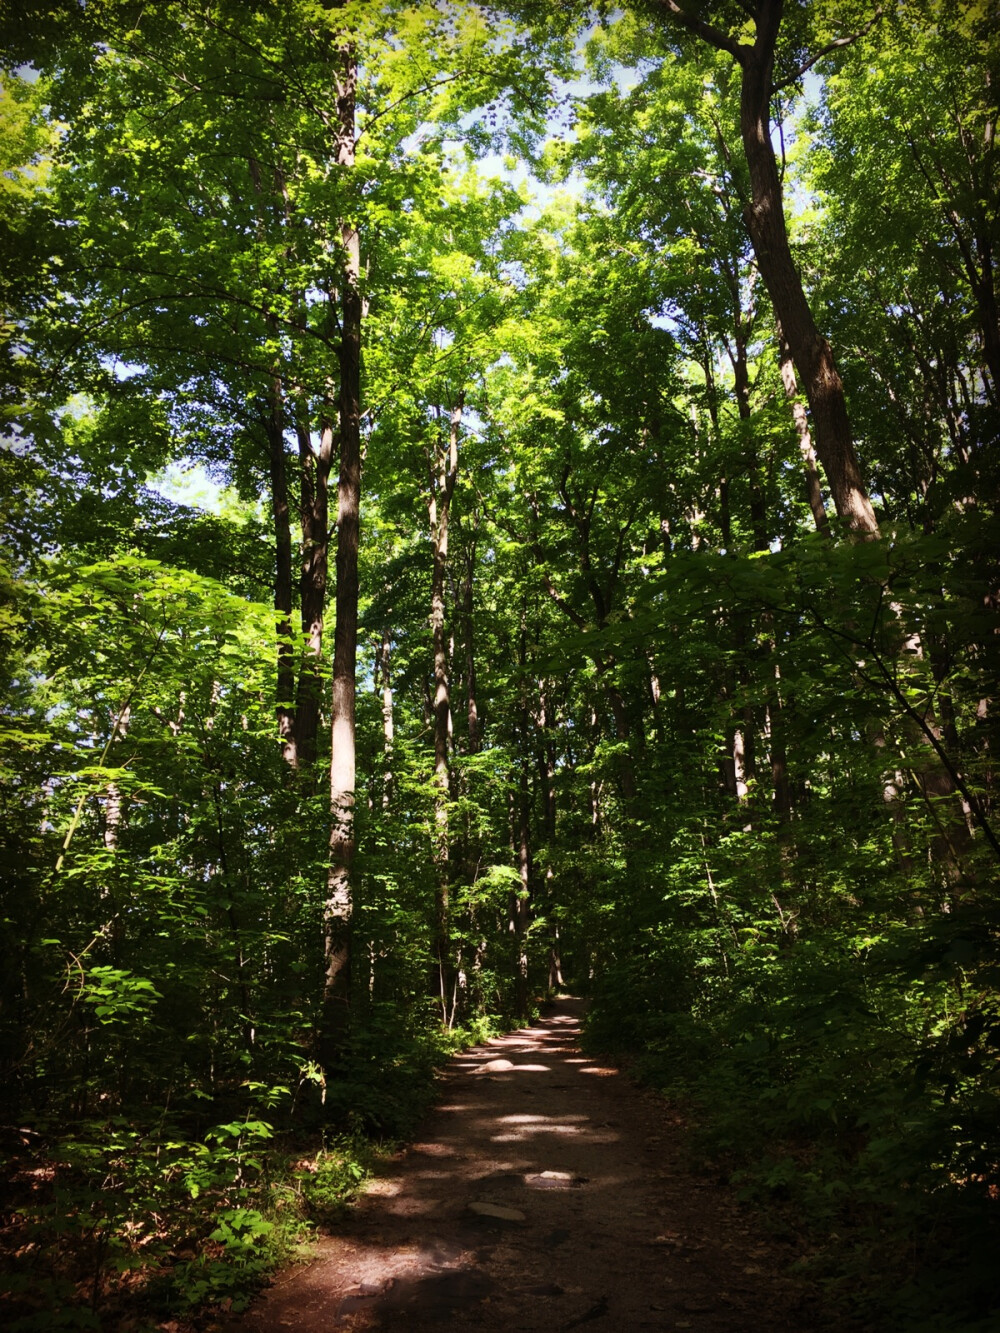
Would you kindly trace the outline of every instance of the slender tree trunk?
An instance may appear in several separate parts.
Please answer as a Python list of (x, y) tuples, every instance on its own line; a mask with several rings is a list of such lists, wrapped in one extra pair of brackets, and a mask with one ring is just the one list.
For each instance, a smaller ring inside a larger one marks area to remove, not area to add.
[(752, 412), (750, 400), (750, 384), (745, 331), (741, 317), (736, 333), (734, 352), (732, 362), (734, 374), (734, 387), (738, 414), (744, 435), (745, 457), (749, 479), (751, 532), (754, 550), (758, 552), (766, 551), (769, 547), (766, 517), (766, 501), (760, 473), (760, 460), (752, 425)]
[(767, 707), (770, 736), (770, 748), (773, 794), (773, 809), (780, 825), (787, 825), (791, 815), (791, 792), (787, 774), (787, 754), (785, 742), (781, 703), (777, 692), (773, 691), (768, 698)]
[[(752, 422), (751, 393), (747, 349), (747, 330), (742, 310), (737, 310), (733, 357), (734, 387), (738, 414), (744, 438), (744, 454), (748, 474), (751, 535), (754, 552), (763, 552), (769, 550), (769, 535), (767, 521), (765, 492), (761, 476), (761, 463)], [(734, 764), (738, 799), (742, 804), (748, 800), (750, 786), (757, 778), (756, 750), (757, 720), (753, 706), (747, 703), (743, 708), (742, 729), (738, 725), (734, 737)], [(753, 644), (753, 629), (745, 613), (738, 613), (735, 627), (740, 663), (740, 678), (745, 687), (751, 670), (750, 654)]]
[(320, 424), (319, 449), (314, 453), (308, 422), (303, 409), (296, 422), (300, 469), (301, 500), (300, 511), (302, 542), (300, 581), (301, 620), (304, 642), (304, 655), (300, 668), (296, 705), (296, 737), (299, 765), (310, 768), (316, 758), (321, 696), (321, 667), (328, 572), (328, 490), (334, 439), (334, 428), (328, 411), (324, 411)]
[(474, 579), (477, 540), (475, 530), (470, 536), (466, 557), (466, 565), (462, 589), (462, 602), (465, 638), (468, 742), (468, 752), (473, 755), (479, 753), (481, 747), (477, 687), (475, 648)]
[[(108, 783), (104, 800), (104, 810), (103, 843), (106, 851), (113, 855), (118, 850), (122, 819), (122, 797), (120, 787), (113, 781)], [(127, 702), (120, 710), (115, 727), (117, 741), (122, 741), (127, 737), (131, 719), (131, 705)]]
[[(554, 740), (554, 711), (544, 679), (539, 679), (537, 769), (542, 805), (542, 824), (545, 840), (550, 850), (556, 845), (556, 791), (555, 787), (556, 747)], [(545, 905), (549, 942), (549, 968), (548, 989), (551, 991), (563, 985), (561, 958), (558, 907), (555, 898), (556, 885), (554, 872), (550, 863), (545, 873)]]
[(225, 910), (232, 942), (237, 983), (242, 1011), (240, 1015), (246, 1053), (252, 1058), (255, 1041), (255, 1032), (250, 991), (247, 976), (247, 966), (241, 927), (235, 904), (237, 885), (230, 872), (226, 847), (225, 824), (223, 809), (223, 788), (217, 781), (213, 786), (213, 802), (215, 807), (219, 862), (219, 866), (225, 886), (225, 894), (228, 900)]
[(786, 724), (781, 697), (781, 679), (776, 640), (772, 637), (769, 643), (771, 662), (769, 670), (772, 678), (767, 690), (766, 713), (772, 785), (772, 812), (776, 821), (780, 872), (783, 883), (787, 886), (791, 883), (796, 850), (792, 824), (793, 796), (788, 774)]
[[(467, 722), (467, 752), (470, 756), (480, 753), (481, 735), (477, 690), (474, 583), (476, 560), (478, 514), (472, 513), (472, 530), (464, 546), (464, 570), (456, 606), (463, 626)], [(462, 835), (461, 858), (466, 884), (474, 884), (478, 878), (482, 853), (482, 841), (473, 801), (467, 804)], [(481, 949), (473, 950), (470, 964), (471, 978), (459, 956), (455, 981), (456, 1009), (453, 1020), (461, 1013), (468, 1013), (473, 1002), (481, 992)], [(464, 932), (467, 939), (472, 940), (477, 933), (476, 908), (471, 902), (468, 906)], [(462, 794), (469, 795), (466, 785)]]
[(388, 810), (392, 800), (394, 781), (393, 773), (394, 757), (394, 713), (390, 671), (391, 651), (391, 641), (389, 630), (384, 630), (378, 656), (376, 687), (381, 686), (383, 729), (383, 749), (384, 765), (382, 799), (382, 810)]
[[(283, 400), (284, 388), (277, 359), (268, 386), (268, 412), (265, 423), (268, 445), (273, 524), (275, 539), (275, 584), (274, 605), (278, 618), (276, 627), (278, 636), (276, 698), (276, 715), (284, 760), (294, 769), (298, 767), (295, 706), (295, 660), (292, 631), (292, 551), (284, 437), (285, 422)], [(264, 188), (259, 161), (252, 155), (247, 161), (256, 196), (263, 204)], [(273, 340), (277, 333), (277, 319), (269, 314), (267, 321), (269, 334)], [(259, 235), (263, 224), (263, 212), (258, 223)], [(276, 181), (283, 192), (283, 181)]]
[[(123, 803), (121, 788), (113, 781), (108, 783), (104, 803), (103, 845), (110, 856), (110, 863), (107, 867), (101, 891), (111, 922), (109, 937), (111, 948), (112, 962), (117, 965), (121, 958), (124, 940), (124, 923), (122, 915), (122, 877), (117, 856), (123, 819)], [(118, 715), (117, 724), (112, 726), (120, 742), (127, 737), (131, 719), (131, 706), (127, 701)]]
[[(342, 248), (340, 374), (340, 470), (338, 486), (338, 534), (336, 564), (336, 597), (331, 722), (331, 790), (330, 855), (324, 926), (326, 968), (322, 1040), (329, 1060), (339, 1053), (348, 1024), (350, 993), (350, 926), (352, 910), (352, 865), (355, 849), (356, 728), (355, 723), (361, 483), (360, 374), (362, 308), (359, 232), (353, 224), (345, 221), (341, 230)], [(344, 169), (354, 166), (357, 55), (351, 43), (340, 48), (341, 69), (337, 87), (338, 163)]]
[(518, 657), (522, 679), (519, 712), (520, 758), (512, 831), (518, 868), (519, 888), (511, 897), (509, 908), (509, 929), (512, 937), (514, 976), (514, 1007), (516, 1018), (527, 1017), (529, 1000), (529, 975), (527, 945), (527, 934), (531, 911), (530, 897), (532, 870), (530, 827), (530, 795), (528, 769), (530, 749), (529, 729), (530, 725), (526, 678), (527, 650), (526, 616), (522, 607)]
[[(703, 332), (704, 358), (702, 364), (705, 375), (707, 403), (714, 441), (721, 454), (721, 438), (718, 393), (713, 364), (712, 351), (707, 332)], [(726, 474), (719, 478), (719, 519), (722, 548), (726, 551), (732, 551), (731, 488), (730, 479)]]
[(552, 739), (553, 716), (545, 679), (539, 679), (538, 684), (538, 704), (537, 767), (542, 803), (542, 824), (547, 842), (554, 843), (556, 828), (555, 759), (555, 746)]
[(793, 361), (787, 342), (781, 333), (779, 325), (780, 371), (784, 390), (791, 407), (805, 473), (807, 498), (817, 531), (829, 536), (829, 524), (822, 498), (821, 485), (815, 451), (813, 447), (805, 405), (798, 399), (798, 389)]
[(973, 284), (973, 288), (983, 334), (983, 358), (992, 383), (990, 396), (995, 404), (1000, 398), (1000, 317), (992, 274), (991, 259), (984, 258), (983, 265), (986, 275)]
[(530, 802), (527, 759), (521, 758), (517, 803), (517, 856), (519, 880), (519, 890), (513, 897), (511, 908), (511, 928), (514, 946), (514, 995), (515, 1015), (519, 1018), (527, 1017), (529, 1005), (529, 964), (527, 948), (527, 934), (531, 911), (530, 893), (531, 875)]
[[(632, 731), (624, 698), (616, 685), (609, 683), (605, 688), (615, 724), (616, 740), (623, 744), (624, 748), (619, 758), (619, 771), (626, 810), (632, 811), (637, 794), (635, 771), (631, 750)], [(613, 663), (607, 663), (608, 668), (613, 669)]]
[(449, 739), (451, 728), (451, 711), (448, 644), (445, 632), (445, 589), (448, 560), (450, 506), (457, 476), (459, 433), (463, 409), (463, 397), (461, 393), (451, 411), (447, 446), (435, 438), (430, 471), (429, 512), (433, 552), (431, 604), (434, 680), (433, 710), (435, 802), (435, 835), (434, 858), (437, 875), (435, 914), (435, 937), (436, 991), (440, 994), (443, 1022), (447, 1024), (452, 981), (450, 960), (449, 899), (449, 811), (450, 789)]
[(284, 418), (280, 377), (273, 375), (269, 391), (269, 408), (266, 424), (269, 453), (269, 466), (275, 551), (274, 607), (277, 614), (278, 655), (277, 666), (276, 714), (283, 756), (294, 769), (298, 763), (295, 736), (295, 714), (294, 710), (295, 672), (292, 625), (292, 551), (284, 435)]

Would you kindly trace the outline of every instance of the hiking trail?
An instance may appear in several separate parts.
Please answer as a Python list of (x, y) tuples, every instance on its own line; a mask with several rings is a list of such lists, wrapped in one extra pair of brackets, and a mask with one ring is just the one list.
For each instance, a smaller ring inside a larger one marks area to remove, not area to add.
[(690, 1329), (700, 1333), (803, 1333), (822, 1324), (815, 1311), (806, 1308), (801, 1287), (782, 1275), (794, 1255), (788, 1247), (754, 1234), (752, 1220), (727, 1187), (694, 1174), (685, 1162), (681, 1119), (659, 1098), (634, 1086), (623, 1072), (583, 1055), (579, 1043), (583, 1001), (563, 998), (537, 1023), (455, 1056), (442, 1077), (443, 1095), (413, 1144), (385, 1163), (336, 1233), (320, 1238), (311, 1264), (286, 1270), (245, 1315), (226, 1324), (231, 1333), (336, 1332), (340, 1330), (451, 1330), (625, 1333), (641, 1329)]

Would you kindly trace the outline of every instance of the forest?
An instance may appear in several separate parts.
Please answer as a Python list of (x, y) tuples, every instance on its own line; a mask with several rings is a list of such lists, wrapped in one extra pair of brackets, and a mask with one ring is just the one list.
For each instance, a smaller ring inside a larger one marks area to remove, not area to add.
[(772, 1226), (809, 1238), (805, 1273), (845, 1329), (995, 1330), (1000, 1134), (998, 654), (1000, 365), (998, 167), (999, 9), (993, 0), (158, 0), (14, 0), (0, 15), (0, 407), (2, 423), (0, 1153), (8, 1328), (147, 1329), (240, 1308), (311, 1230), (336, 1223), (380, 1147), (411, 1134), (449, 1052), (528, 1020), (557, 991), (588, 997), (587, 1040), (690, 1115), (692, 1153)]

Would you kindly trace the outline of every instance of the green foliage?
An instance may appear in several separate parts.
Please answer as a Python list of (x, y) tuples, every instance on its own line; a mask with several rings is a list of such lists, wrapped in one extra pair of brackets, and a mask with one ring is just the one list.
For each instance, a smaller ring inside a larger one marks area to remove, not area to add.
[[(285, 1261), (306, 1241), (313, 1221), (331, 1222), (365, 1179), (372, 1157), (370, 1147), (347, 1141), (320, 1152), (315, 1159), (293, 1160), (265, 1121), (248, 1116), (210, 1128), (195, 1140), (176, 1136), (181, 1125), (164, 1117), (144, 1128), (120, 1115), (108, 1121), (78, 1122), (76, 1137), (59, 1139), (55, 1167), (41, 1173), (22, 1160), (11, 1181), (16, 1198), (32, 1175), (48, 1175), (44, 1184), (31, 1189), (31, 1202), (18, 1204), (21, 1255), (4, 1280), (12, 1327), (24, 1333), (42, 1327), (111, 1328), (128, 1301), (150, 1314), (182, 1314), (209, 1306), (240, 1311), (277, 1265)], [(36, 1145), (36, 1160), (47, 1160), (42, 1144)]]
[[(537, 998), (565, 983), (593, 994), (590, 1041), (633, 1051), (651, 1083), (699, 1108), (697, 1150), (732, 1173), (748, 1201), (808, 1236), (833, 1308), (879, 1329), (985, 1328), (990, 1317), (999, 1143), (997, 916), (997, 399), (994, 55), (988, 6), (921, 1), (875, 17), (868, 4), (786, 6), (777, 45), (776, 98), (791, 246), (817, 319), (834, 343), (881, 537), (856, 543), (818, 514), (775, 322), (746, 233), (737, 66), (647, 5), (240, 4), (211, 0), (196, 24), (185, 5), (22, 5), (0, 24), (11, 61), (0, 104), (0, 323), (4, 552), (0, 573), (1, 1121), (20, 1258), (11, 1283), (14, 1328), (109, 1328), (128, 1318), (239, 1308), (313, 1226), (335, 1226), (372, 1165), (373, 1143), (413, 1133), (448, 1052), (530, 1015)], [(349, 1019), (331, 1056), (323, 992), (330, 835), (327, 768), (335, 484), (345, 226), (361, 234), (364, 467)], [(429, 627), (439, 462), (461, 401), (443, 571), (443, 674)], [(352, 43), (359, 67), (353, 166), (344, 164), (330, 97)], [(313, 689), (316, 753), (291, 769), (283, 725)], [(720, 3), (711, 19), (728, 38), (751, 40), (748, 6)], [(548, 182), (527, 210), (531, 181), (496, 177), (499, 152)], [(443, 678), (451, 716), (443, 775), (432, 732)], [(190, 468), (201, 485), (175, 504), (170, 480)]]
[(345, 1209), (365, 1179), (371, 1157), (370, 1147), (362, 1140), (346, 1140), (340, 1146), (334, 1145), (324, 1150), (310, 1167), (299, 1174), (298, 1181), (307, 1216), (318, 1225), (330, 1227), (342, 1219)]
[(104, 965), (94, 965), (87, 970), (81, 982), (80, 994), (85, 1003), (93, 1005), (95, 1014), (102, 1024), (136, 1022), (147, 1017), (153, 1003), (162, 996), (148, 979), (135, 977), (129, 969), (119, 969)]

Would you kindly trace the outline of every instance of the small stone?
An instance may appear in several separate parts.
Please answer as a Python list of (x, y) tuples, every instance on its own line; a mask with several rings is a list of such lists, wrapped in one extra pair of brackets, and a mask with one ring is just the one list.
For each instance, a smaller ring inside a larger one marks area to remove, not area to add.
[(569, 1189), (581, 1182), (580, 1178), (576, 1178), (569, 1173), (553, 1171), (545, 1171), (538, 1174), (526, 1175), (523, 1180), (529, 1187), (540, 1189)]
[(518, 1209), (477, 1200), (469, 1204), (467, 1209), (477, 1215), (490, 1220), (510, 1222), (526, 1222), (526, 1215)]

